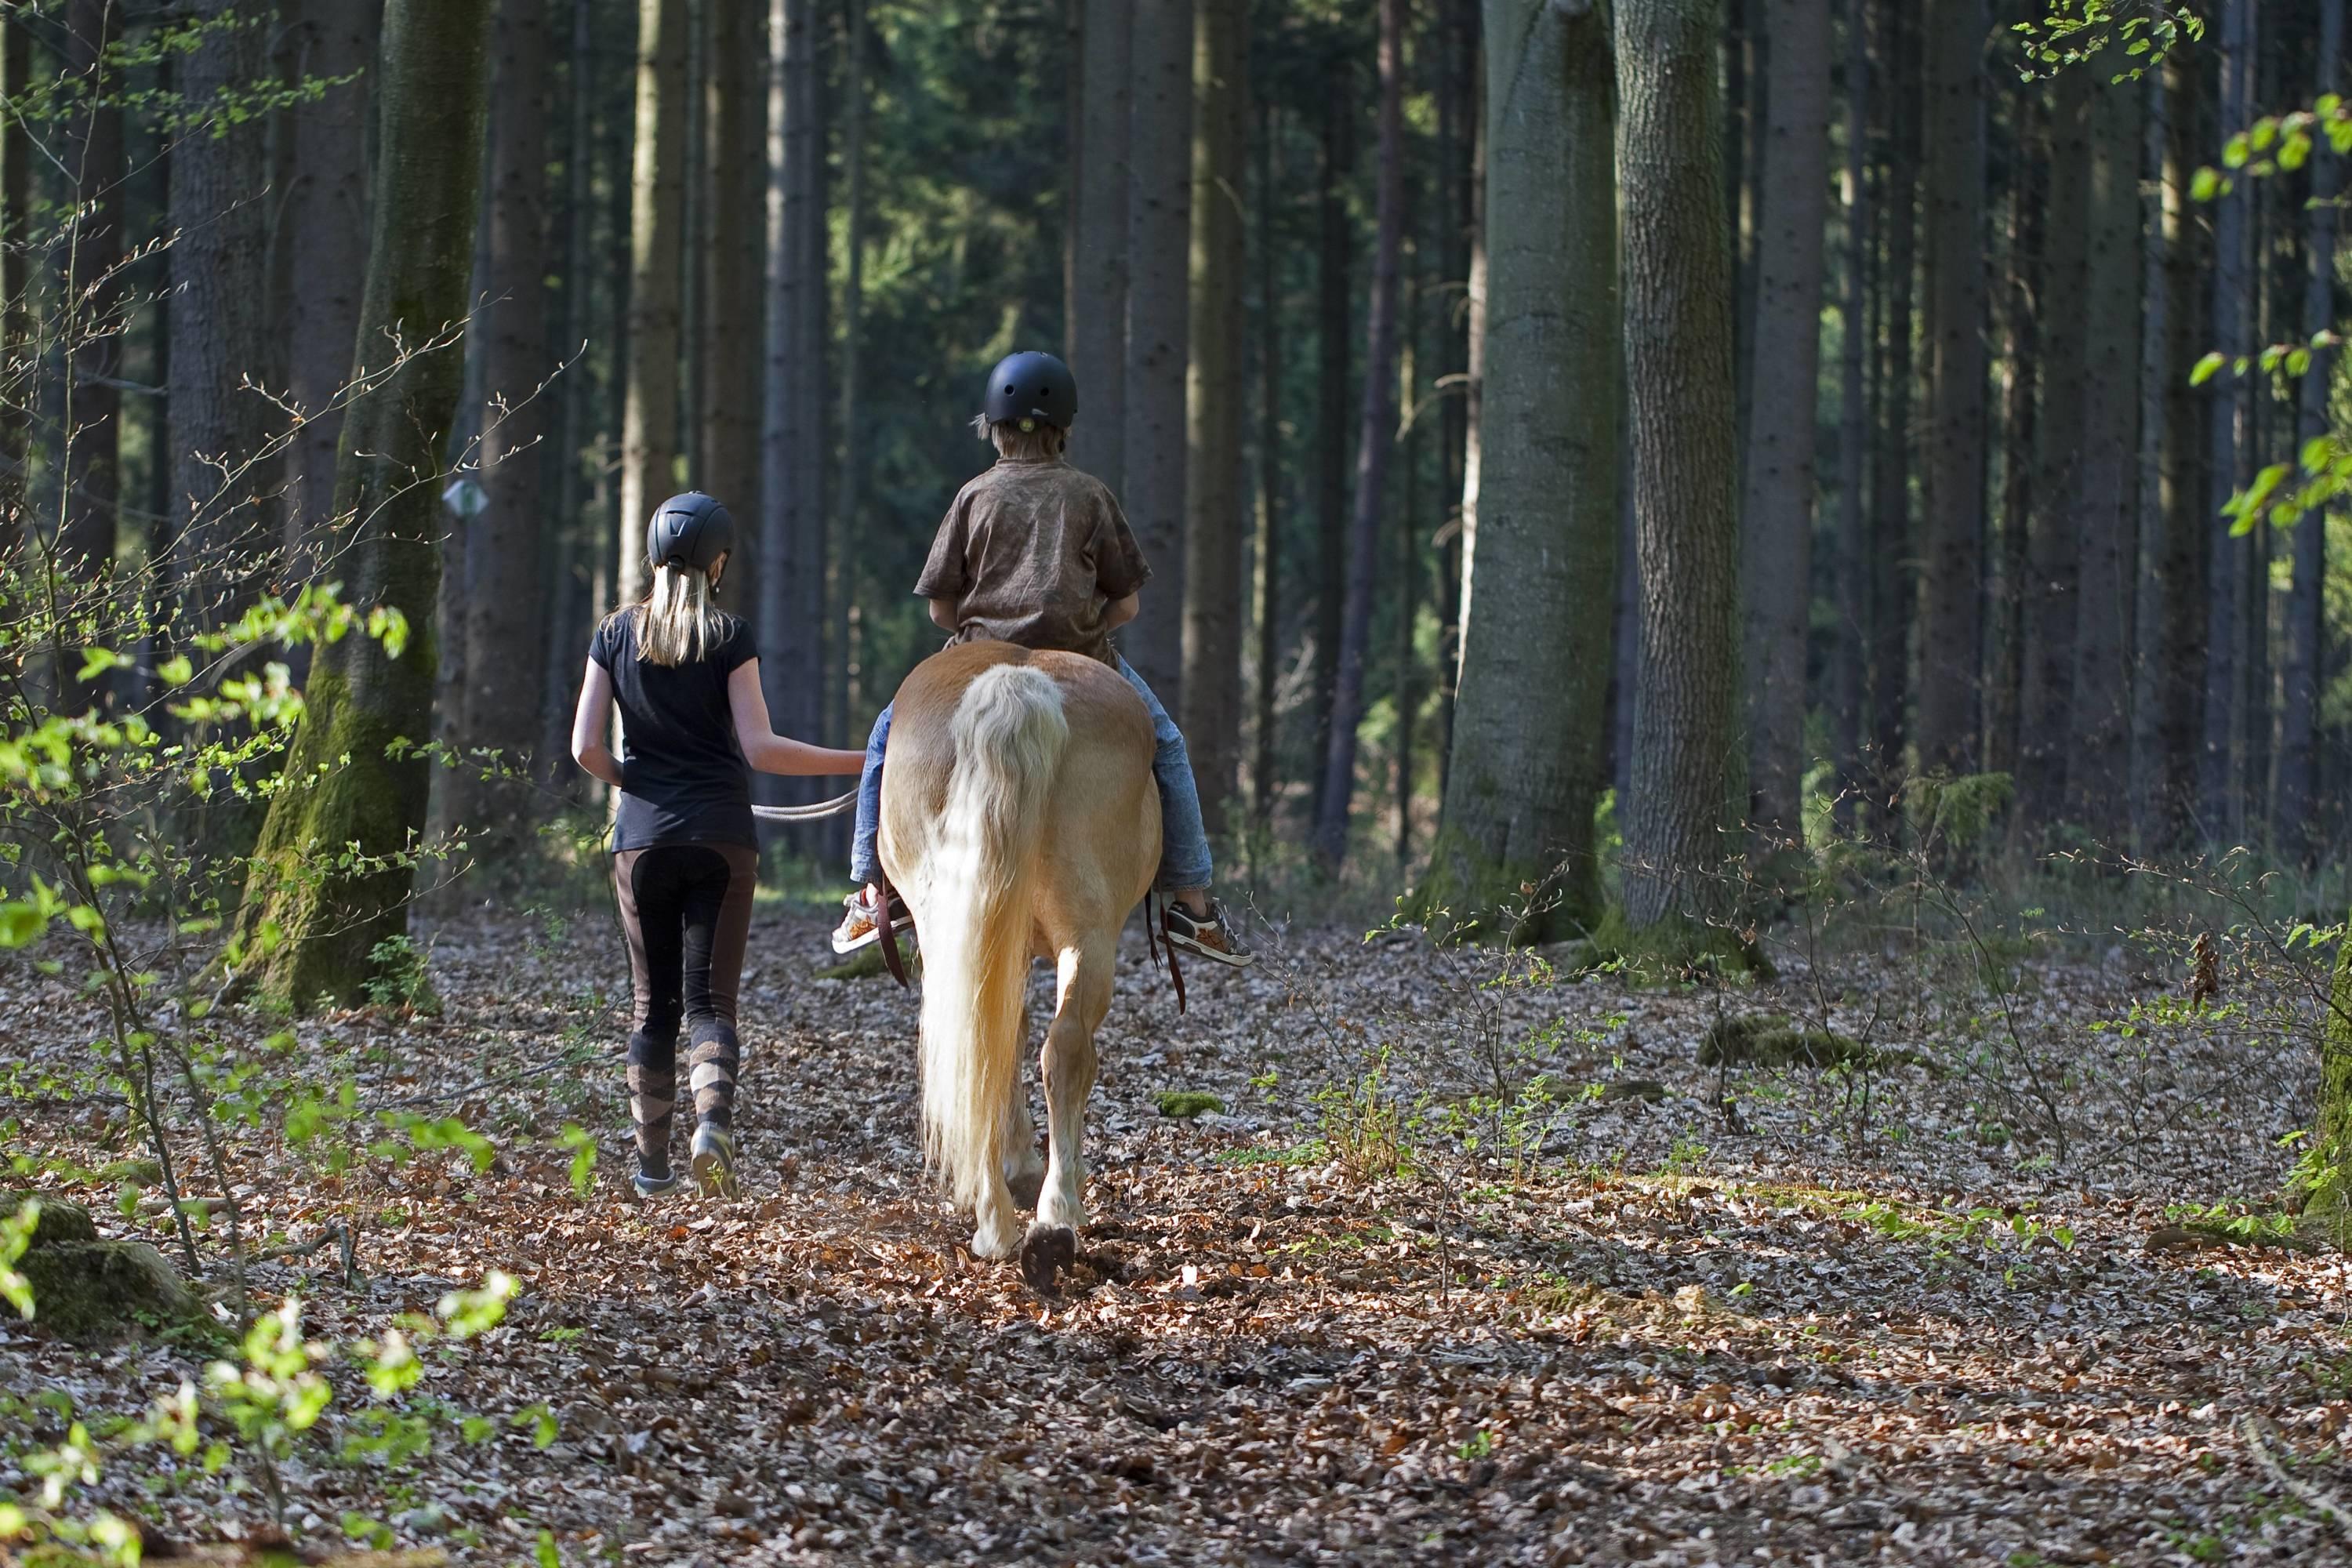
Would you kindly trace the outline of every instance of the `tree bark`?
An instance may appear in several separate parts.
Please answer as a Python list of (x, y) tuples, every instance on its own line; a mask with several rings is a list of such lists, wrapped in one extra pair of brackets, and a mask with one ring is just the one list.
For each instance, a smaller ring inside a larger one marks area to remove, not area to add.
[(1619, 516), (1618, 468), (1623, 393), (1618, 299), (1612, 67), (1608, 22), (1595, 11), (1574, 16), (1542, 0), (1488, 0), (1484, 34), (1487, 54), (1487, 213), (1478, 530), (1465, 554), (1463, 659), (1443, 818), (1420, 901), (1425, 920), (1521, 941), (1544, 942), (1590, 927), (1600, 916), (1600, 880), (1591, 829), (1605, 772), (1612, 622), (1592, 598), (1613, 583)]
[(1141, 596), (1139, 614), (1119, 637), (1121, 651), (1171, 711), (1181, 712), (1181, 640), (1186, 558), (1185, 398), (1189, 323), (1188, 258), (1191, 230), (1193, 0), (1133, 0), (1131, 63), (1130, 195), (1128, 211), (1129, 277), (1121, 500), (1154, 578)]
[(65, 511), (58, 552), (60, 566), (69, 578), (83, 578), (113, 562), (117, 543), (120, 488), (121, 332), (124, 148), (122, 110), (111, 98), (122, 89), (118, 72), (101, 63), (106, 48), (119, 37), (121, 21), (118, 0), (74, 0), (68, 11), (67, 75), (81, 82), (87, 96), (69, 124), (67, 155), (77, 216), (61, 283), (72, 369), (68, 395)]
[(1465, 290), (1484, 179), (1482, 153), (1484, 133), (1480, 100), (1481, 7), (1477, 0), (1446, 0), (1441, 22), (1445, 40), (1439, 92), (1440, 206), (1438, 256), (1446, 292), (1440, 296), (1444, 330), (1440, 336), (1442, 492), (1447, 499), (1448, 517), (1439, 535), (1439, 592), (1438, 697), (1434, 741), (1441, 802), (1448, 787), (1462, 646), (1462, 606), (1465, 574), (1461, 505), (1468, 444), (1468, 301), (1455, 304), (1450, 291), (1458, 282)]
[[(2207, 528), (2207, 653), (2200, 782), (2201, 828), (2206, 839), (2233, 844), (2242, 839), (2246, 823), (2242, 741), (2245, 721), (2240, 689), (2250, 629), (2243, 623), (2242, 585), (2250, 552), (2247, 542), (2209, 518)], [(2214, 247), (2210, 281), (2210, 348), (2224, 357), (2224, 369), (2208, 383), (2208, 475), (2214, 509), (2245, 483), (2248, 447), (2245, 436), (2252, 383), (2236, 372), (2236, 362), (2251, 353), (2252, 251), (2250, 213), (2252, 181), (2241, 174), (2210, 209)], [(2220, 134), (2225, 137), (2244, 130), (2249, 117), (2253, 58), (2252, 0), (2226, 0), (2219, 17)]]
[(1926, 6), (1927, 245), (1931, 260), (1927, 326), (1930, 396), (1924, 479), (1927, 501), (1920, 597), (1919, 761), (1926, 772), (1965, 775), (1977, 766), (1981, 628), (1978, 609), (1985, 496), (1986, 354), (1983, 333), (1987, 289), (1985, 254), (1986, 157), (1982, 58), (1989, 29), (1985, 0), (1928, 0)]
[[(273, 796), (247, 888), (237, 952), (269, 998), (288, 1006), (360, 1000), (379, 943), (404, 931), (413, 871), (399, 860), (425, 824), (427, 761), (401, 743), (430, 733), (443, 446), (463, 383), (463, 357), (455, 348), (391, 359), (392, 333), (413, 344), (464, 316), (480, 173), (490, 16), (473, 0), (386, 0), (382, 50), (382, 159), (357, 350), (366, 387), (344, 420), (334, 510), (355, 519), (341, 563), (351, 599), (403, 616), (409, 640), (402, 651), (362, 633), (348, 636), (319, 651), (281, 790)], [(366, 858), (389, 858), (379, 869), (358, 869), (338, 860), (346, 844)]]
[(1186, 498), (1188, 510), (1182, 633), (1181, 719), (1209, 830), (1221, 835), (1235, 787), (1241, 729), (1242, 564), (1244, 269), (1246, 261), (1241, 205), (1248, 137), (1248, 16), (1244, 0), (1199, 0), (1196, 21), (1190, 279)]
[(1840, 303), (1842, 348), (1839, 449), (1837, 554), (1834, 574), (1838, 631), (1832, 698), (1836, 790), (1834, 813), (1841, 826), (1852, 826), (1856, 792), (1862, 787), (1868, 648), (1869, 516), (1865, 486), (1870, 428), (1867, 373), (1871, 338), (1869, 309), (1874, 230), (1869, 188), (1869, 122), (1873, 98), (1866, 0), (1846, 0), (1845, 158), (1842, 186), (1845, 247)]
[(765, 18), (758, 5), (738, 3), (707, 7), (705, 157), (711, 221), (701, 254), (704, 296), (696, 364), (701, 382), (698, 485), (723, 501), (739, 522), (736, 544), (721, 585), (721, 603), (752, 622), (755, 637), (765, 630), (758, 619), (761, 560), (755, 521), (761, 516), (760, 432), (763, 390), (763, 226), (754, 219), (763, 209), (767, 180), (760, 150), (766, 142)]
[(1719, 0), (1619, 0), (1614, 36), (1621, 119), (1616, 168), (1622, 202), (1623, 320), (1631, 475), (1641, 581), (1643, 656), (1637, 685), (1632, 796), (1623, 816), (1628, 860), (1622, 885), (1626, 921), (1636, 931), (1675, 926), (1721, 909), (1726, 901), (1713, 874), (1724, 857), (1727, 808), (1738, 797), (1741, 758), (1736, 737), (1738, 649), (1736, 395), (1733, 370), (1732, 270), (1724, 206), (1722, 134), (1712, 44), (1722, 16)]
[[(520, 738), (535, 734), (544, 679), (543, 476), (555, 394), (539, 391), (553, 372), (547, 333), (548, 215), (549, 18), (547, 0), (501, 0), (495, 26), (496, 70), (492, 107), (488, 300), (485, 377), (491, 403), (485, 414), (479, 458), (489, 503), (466, 528), (465, 678), (460, 752), (497, 751), (509, 767), (519, 763)], [(530, 806), (530, 792), (479, 776), (485, 767), (468, 753), (455, 771), (456, 810), (492, 857), (520, 847)]]
[(2084, 302), (2086, 377), (2082, 458), (2078, 468), (2079, 604), (2070, 705), (2075, 734), (2069, 756), (2064, 816), (2099, 842), (2116, 846), (2127, 828), (2131, 670), (2138, 501), (2140, 319), (2141, 238), (2141, 95), (2129, 82), (2107, 85), (2123, 63), (2119, 51), (2087, 67), (2096, 85), (2089, 114), (2089, 185), (2084, 214), (2089, 264)]
[(2043, 363), (2041, 304), (2046, 297), (2044, 263), (2053, 155), (2043, 93), (2025, 92), (2016, 97), (2012, 118), (2013, 152), (2009, 194), (2008, 242), (1998, 306), (2002, 333), (2000, 443), (2003, 463), (1998, 542), (1988, 587), (1988, 664), (1983, 765), (1988, 772), (2017, 773), (2029, 724), (2023, 720), (2025, 664), (2031, 651), (2025, 624), (2033, 579), (2031, 570)]
[[(2318, 841), (2311, 820), (2315, 805), (2317, 721), (2326, 638), (2326, 519), (2317, 513), (2298, 521), (2290, 536), (2294, 581), (2287, 606), (2274, 831), (2278, 847), (2298, 863), (2310, 863)], [(2313, 162), (2307, 221), (2307, 256), (2302, 328), (2305, 341), (2334, 327), (2340, 169), (2334, 159), (2323, 156)], [(2344, 38), (2344, 0), (2321, 0), (2315, 97), (2336, 91)], [(2300, 389), (2297, 431), (2299, 447), (2328, 434), (2329, 366), (2317, 355)]]
[(2087, 400), (2087, 311), (2090, 289), (2114, 285), (2091, 274), (2085, 215), (2090, 188), (2089, 116), (2094, 94), (2108, 91), (2085, 67), (2059, 72), (2053, 86), (2048, 134), (2047, 213), (2038, 289), (2052, 304), (2038, 335), (2041, 407), (2036, 425), (2025, 581), (2020, 599), (2022, 651), (2016, 783), (2019, 826), (2031, 835), (2044, 835), (2062, 819), (2074, 725), (2071, 711), (2083, 520), (2079, 508)]
[[(13, 364), (31, 335), (26, 259), (30, 193), (30, 133), (12, 119), (0, 119), (0, 364)], [(24, 537), (31, 387), (11, 382), (0, 393), (0, 555), (16, 548)], [(0, 15), (0, 98), (21, 102), (29, 88), (31, 43), (21, 20)]]
[(292, 53), (299, 75), (334, 81), (317, 101), (293, 105), (287, 113), (293, 170), (285, 202), (291, 284), (285, 333), (290, 351), (289, 392), (307, 416), (289, 451), (289, 534), (297, 552), (296, 574), (316, 566), (315, 550), (331, 526), (341, 412), (332, 405), (350, 378), (369, 246), (368, 129), (383, 0), (302, 0)]
[(1824, 271), (1829, 144), (1831, 32), (1829, 0), (1765, 0), (1761, 13), (1771, 39), (1755, 267), (1757, 297), (1746, 451), (1743, 542), (1751, 826), (1767, 844), (1801, 846), (1820, 328)]
[(642, 598), (649, 582), (642, 533), (653, 508), (675, 491), (678, 420), (687, 39), (689, 18), (687, 0), (637, 0), (638, 29), (631, 210), (631, 262), (628, 314), (628, 346), (618, 528), (619, 601), (625, 604)]
[(1277, 688), (1279, 676), (1281, 592), (1279, 521), (1283, 511), (1282, 385), (1284, 368), (1283, 306), (1274, 220), (1277, 202), (1276, 146), (1281, 124), (1270, 95), (1259, 100), (1258, 226), (1256, 266), (1260, 300), (1259, 368), (1260, 373), (1253, 631), (1255, 658), (1252, 730), (1251, 804), (1255, 827), (1263, 833), (1270, 820), (1276, 792)]
[(1077, 237), (1066, 330), (1066, 356), (1078, 384), (1080, 407), (1071, 433), (1070, 458), (1103, 480), (1117, 494), (1125, 495), (1126, 348), (1129, 289), (1129, 143), (1131, 132), (1133, 10), (1129, 0), (1076, 0), (1084, 7), (1078, 68), (1081, 134), (1074, 141), (1078, 165), (1073, 226)]
[(1910, 651), (1916, 550), (1912, 516), (1916, 321), (1921, 77), (1918, 31), (1907, 6), (1896, 2), (1881, 6), (1875, 37), (1885, 62), (1885, 90), (1878, 99), (1886, 149), (1879, 228), (1883, 250), (1877, 412), (1872, 473), (1869, 646), (1869, 770), (1872, 781), (1871, 826), (1889, 837), (1900, 824), (1900, 799), (1909, 771)]
[[(250, 470), (266, 441), (266, 402), (258, 392), (240, 389), (244, 376), (260, 374), (267, 357), (266, 145), (259, 119), (195, 125), (173, 148), (169, 216), (180, 237), (171, 250), (173, 297), (169, 384), (173, 445), (173, 507), (183, 514), (177, 572), (194, 624), (210, 629), (240, 614), (273, 565), (276, 539), (260, 496), (268, 490)], [(239, 13), (236, 24), (206, 27), (198, 47), (177, 61), (178, 86), (191, 106), (220, 106), (260, 79), (268, 69), (268, 32)], [(215, 24), (232, 9), (226, 0), (193, 0), (189, 16)]]
[(1397, 315), (1402, 230), (1402, 0), (1381, 0), (1380, 16), (1376, 235), (1343, 616), (1330, 725), (1315, 836), (1317, 854), (1327, 869), (1337, 870), (1346, 854), (1369, 645), (1381, 506), (1396, 419), (1394, 392), (1398, 335)]
[(1312, 664), (1315, 723), (1311, 771), (1315, 820), (1321, 820), (1343, 621), (1347, 491), (1347, 432), (1349, 399), (1352, 232), (1342, 188), (1353, 166), (1355, 151), (1348, 68), (1343, 60), (1334, 60), (1323, 112), (1318, 197), (1319, 233), (1318, 277), (1317, 559), (1315, 641)]

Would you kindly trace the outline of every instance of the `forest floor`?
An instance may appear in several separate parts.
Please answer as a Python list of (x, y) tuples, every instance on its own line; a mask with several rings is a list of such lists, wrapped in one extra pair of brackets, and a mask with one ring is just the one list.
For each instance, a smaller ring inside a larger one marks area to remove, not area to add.
[[(2234, 1241), (2183, 1226), (2193, 1210), (2252, 1213), (2294, 1157), (2278, 1141), (2307, 1120), (2314, 1066), (2242, 1016), (2134, 1035), (2086, 1027), (2179, 984), (2122, 958), (2025, 959), (1993, 1002), (1892, 947), (1832, 965), (1790, 960), (1771, 986), (1642, 989), (1433, 950), (1413, 933), (1290, 930), (1246, 975), (1190, 966), (1185, 1016), (1130, 932), (1089, 1123), (1092, 1224), (1065, 1294), (1048, 1300), (962, 1250), (970, 1229), (929, 1192), (916, 1152), (911, 1000), (884, 981), (821, 980), (824, 924), (804, 911), (762, 907), (745, 983), (741, 1198), (625, 1202), (625, 958), (603, 910), (445, 922), (429, 950), (437, 1014), (386, 1005), (302, 1020), (215, 1019), (257, 1062), (254, 1127), (232, 1129), (234, 1192), (267, 1248), (354, 1226), (359, 1276), (347, 1280), (330, 1248), (252, 1268), (257, 1298), (301, 1297), (307, 1333), (362, 1340), (499, 1268), (521, 1281), (502, 1327), (429, 1353), (408, 1407), (430, 1419), (431, 1450), (393, 1461), (352, 1445), (371, 1399), (355, 1370), (333, 1370), (336, 1401), (281, 1467), (295, 1538), (331, 1544), (374, 1527), (464, 1563), (2351, 1563), (2339, 1440), (2352, 1415), (2352, 1275), (2338, 1254)], [(0, 971), (20, 1172), (92, 1205), (106, 1230), (170, 1242), (122, 1113), (75, 1078), (96, 1017), (68, 983), (18, 964)], [(28, 1490), (27, 1453), (66, 1437), (58, 1390), (84, 1419), (139, 1415), (223, 1351), (179, 1334), (81, 1351), (11, 1319), (0, 1325), (0, 1493)], [(113, 1455), (87, 1495), (184, 1542), (257, 1537), (269, 1518), (243, 1459), (213, 1477), (152, 1447)], [(1835, 1025), (1880, 1053), (1861, 1069), (1700, 1068), (1701, 1036), (1721, 1016), (1776, 1008)], [(487, 1171), (451, 1149), (393, 1162), (381, 1113), (461, 1118), (496, 1148)], [(281, 1124), (306, 1086), (351, 1101), (343, 1131), (289, 1146)], [(590, 1128), (603, 1151), (583, 1197), (561, 1131)], [(1222, 1111), (1160, 1115), (1169, 1090), (1215, 1096)]]

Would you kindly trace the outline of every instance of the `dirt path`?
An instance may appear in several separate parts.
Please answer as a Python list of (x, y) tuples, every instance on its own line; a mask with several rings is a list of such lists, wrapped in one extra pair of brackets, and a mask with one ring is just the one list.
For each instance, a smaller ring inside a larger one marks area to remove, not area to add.
[[(445, 930), (433, 954), (440, 1018), (380, 1009), (301, 1023), (236, 1022), (278, 1087), (235, 1143), (248, 1221), (292, 1241), (337, 1218), (358, 1226), (362, 1282), (347, 1285), (325, 1254), (255, 1269), (257, 1295), (301, 1294), (312, 1334), (360, 1338), (501, 1266), (524, 1285), (503, 1327), (427, 1364), (409, 1407), (431, 1417), (432, 1451), (397, 1465), (336, 1455), (369, 1399), (355, 1375), (286, 1468), (298, 1535), (339, 1540), (346, 1513), (472, 1563), (529, 1561), (543, 1530), (566, 1563), (2352, 1563), (2342, 1534), (2262, 1468), (2238, 1426), (2259, 1415), (2329, 1494), (2352, 1398), (2351, 1292), (2338, 1258), (2165, 1236), (2171, 1204), (2247, 1195), (2277, 1177), (2302, 1079), (2223, 1036), (2168, 1061), (2172, 1090), (2114, 1098), (2131, 1156), (2101, 1163), (1989, 1123), (1992, 1092), (1928, 1002), (1879, 1038), (1942, 1063), (1873, 1073), (1866, 1110), (1850, 1077), (1799, 1068), (1725, 1078), (1696, 1066), (1696, 1042), (1713, 1017), (1805, 994), (1633, 994), (1611, 982), (1495, 984), (1406, 939), (1297, 936), (1248, 978), (1192, 972), (1186, 1018), (1130, 943), (1094, 1114), (1093, 1226), (1071, 1290), (1041, 1302), (1007, 1266), (975, 1265), (914, 1163), (909, 1003), (884, 982), (813, 983), (821, 928), (800, 917), (763, 916), (746, 983), (745, 1198), (636, 1205), (619, 1196), (625, 1129), (610, 996), (625, 977), (597, 916)], [(110, 1215), (135, 1156), (119, 1113), (58, 1077), (88, 1024), (54, 981), (0, 971), (0, 1004), (24, 1049), (10, 1152), (90, 1167), (89, 1180), (43, 1179)], [(0, 1490), (27, 1488), (26, 1453), (65, 1435), (41, 1389), (64, 1389), (83, 1415), (141, 1411), (205, 1359), (183, 1341), (79, 1352), (13, 1321), (0, 1336)], [(350, 1085), (357, 1110), (461, 1117), (497, 1146), (486, 1173), (450, 1152), (322, 1170), (338, 1133), (289, 1151), (278, 1123), (298, 1083)], [(193, 1539), (261, 1530), (261, 1500), (144, 1451), (111, 1459), (94, 1496)], [(2053, 972), (2037, 995), (2057, 1029), (2129, 996), (2132, 976)], [(589, 1126), (607, 1151), (588, 1198), (574, 1197), (559, 1132)], [(2213, 1117), (2148, 1123), (2150, 1107), (2218, 1081), (2239, 1090)], [(1388, 1135), (1407, 1173), (1350, 1172), (1334, 1150)], [(1483, 1080), (1519, 1094), (1545, 1071), (1551, 1097), (1514, 1112), (1465, 1100)], [(1155, 1109), (1170, 1089), (1214, 1095), (1226, 1110), (1182, 1121)], [(1872, 999), (1859, 988), (1831, 1013), (1848, 1030)], [(550, 1447), (526, 1413), (543, 1403), (557, 1420)], [(494, 1434), (468, 1442), (463, 1415), (491, 1416)]]

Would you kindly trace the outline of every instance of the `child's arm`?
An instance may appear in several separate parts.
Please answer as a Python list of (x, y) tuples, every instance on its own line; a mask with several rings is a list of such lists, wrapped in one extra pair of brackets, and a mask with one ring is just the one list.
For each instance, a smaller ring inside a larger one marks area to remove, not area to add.
[(756, 658), (737, 666), (728, 677), (728, 694), (739, 744), (751, 765), (759, 772), (793, 776), (855, 774), (862, 771), (865, 759), (862, 752), (824, 748), (774, 734), (760, 678)]
[(952, 634), (960, 629), (957, 600), (948, 597), (932, 597), (928, 602), (929, 617), (938, 627)]
[(1104, 632), (1114, 630), (1132, 621), (1139, 612), (1139, 589), (1107, 604), (1103, 613), (1101, 624)]
[(624, 784), (621, 769), (604, 739), (609, 732), (613, 691), (610, 672), (592, 658), (588, 662), (575, 711), (572, 740), (572, 752), (577, 763), (597, 779), (618, 789)]

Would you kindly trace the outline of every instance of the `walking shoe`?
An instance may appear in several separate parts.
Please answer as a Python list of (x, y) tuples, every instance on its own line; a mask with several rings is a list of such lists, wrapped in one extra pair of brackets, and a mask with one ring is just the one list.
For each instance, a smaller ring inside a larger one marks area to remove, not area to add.
[(1171, 947), (1232, 968), (1247, 968), (1255, 962), (1255, 955), (1242, 948), (1228, 928), (1222, 904), (1212, 899), (1208, 918), (1194, 917), (1180, 903), (1171, 900), (1164, 909), (1164, 935)]
[(699, 1191), (706, 1196), (730, 1197), (736, 1196), (735, 1155), (729, 1130), (706, 1121), (698, 1126), (692, 1141), (690, 1169)]
[[(877, 941), (881, 933), (877, 910), (864, 888), (845, 898), (845, 916), (832, 936), (831, 944), (835, 953), (845, 955)], [(889, 912), (895, 931), (906, 937), (912, 937), (912, 920), (903, 900), (894, 891), (890, 896)]]
[(632, 1184), (639, 1200), (649, 1200), (673, 1193), (679, 1185), (679, 1177), (665, 1163), (658, 1169), (652, 1168), (641, 1157), (638, 1171), (632, 1176)]

